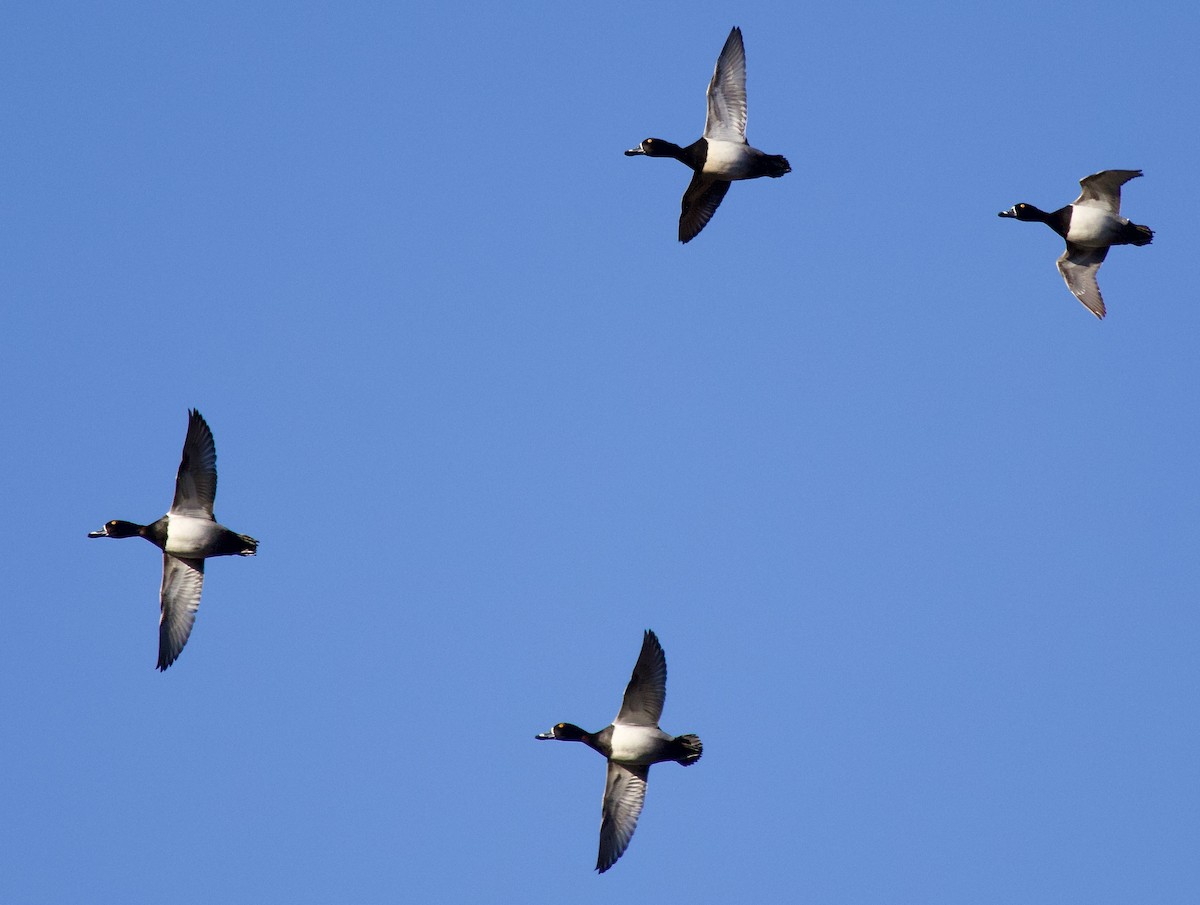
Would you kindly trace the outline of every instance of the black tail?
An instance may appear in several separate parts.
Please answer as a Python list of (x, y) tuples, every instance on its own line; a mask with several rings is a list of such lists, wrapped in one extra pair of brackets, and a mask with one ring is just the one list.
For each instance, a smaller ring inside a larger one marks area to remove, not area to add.
[(679, 756), (676, 758), (676, 762), (687, 767), (701, 758), (703, 748), (700, 738), (693, 734), (678, 736), (673, 741), (677, 748)]
[(790, 165), (786, 158), (780, 155), (764, 155), (763, 164), (767, 175), (774, 178), (778, 178), (791, 171)]
[(1149, 227), (1132, 223), (1129, 223), (1125, 228), (1123, 237), (1127, 244), (1131, 244), (1137, 246), (1142, 246), (1151, 243), (1154, 233)]

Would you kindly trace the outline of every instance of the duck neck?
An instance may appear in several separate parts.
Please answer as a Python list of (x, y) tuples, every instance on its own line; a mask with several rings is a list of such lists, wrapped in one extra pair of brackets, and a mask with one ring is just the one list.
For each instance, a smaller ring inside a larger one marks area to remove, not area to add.
[(694, 170), (699, 171), (703, 168), (707, 155), (707, 140), (701, 138), (687, 147), (683, 147), (663, 139), (653, 139), (653, 150), (647, 152), (648, 156), (659, 157), (668, 157), (678, 160)]
[(1030, 218), (1046, 224), (1065, 239), (1069, 227), (1071, 206), (1069, 205), (1052, 212), (1049, 212), (1030, 206)]
[(670, 148), (673, 152), (671, 156), (698, 172), (702, 171), (707, 158), (708, 144), (706, 139), (701, 138), (685, 148), (671, 144)]
[(612, 753), (612, 738), (613, 728), (611, 725), (597, 733), (584, 733), (580, 740), (589, 747), (606, 757), (610, 757)]

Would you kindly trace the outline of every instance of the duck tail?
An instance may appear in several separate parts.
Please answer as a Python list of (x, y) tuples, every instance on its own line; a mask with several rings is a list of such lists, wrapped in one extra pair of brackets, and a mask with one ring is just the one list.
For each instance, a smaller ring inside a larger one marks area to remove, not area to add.
[(693, 764), (701, 758), (703, 747), (699, 737), (693, 734), (689, 734), (676, 737), (673, 741), (677, 748), (679, 755), (676, 759), (677, 763), (686, 766)]
[(1141, 246), (1150, 244), (1153, 238), (1154, 232), (1147, 226), (1130, 223), (1127, 228), (1129, 245)]
[(245, 556), (255, 555), (257, 551), (258, 541), (250, 536), (238, 534), (238, 538), (245, 547), (238, 551), (238, 555)]
[(774, 178), (778, 178), (791, 171), (790, 165), (786, 158), (780, 155), (765, 155), (764, 164), (767, 171), (767, 175)]

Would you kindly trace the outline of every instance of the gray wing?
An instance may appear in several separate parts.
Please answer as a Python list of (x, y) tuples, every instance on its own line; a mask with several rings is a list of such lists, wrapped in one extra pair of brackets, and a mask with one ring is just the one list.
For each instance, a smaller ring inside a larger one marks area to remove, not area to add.
[(1091, 311), (1099, 318), (1104, 318), (1106, 310), (1097, 282), (1096, 274), (1108, 251), (1108, 248), (1091, 248), (1081, 246), (1068, 242), (1064, 254), (1057, 259), (1057, 267), (1071, 292)]
[(747, 115), (745, 54), (740, 28), (733, 27), (716, 64), (707, 92), (707, 114), (704, 137), (710, 139), (745, 142)]
[(175, 496), (170, 512), (204, 518), (212, 519), (217, 480), (215, 443), (210, 429), (198, 411), (189, 410), (189, 424), (177, 477)]
[(163, 576), (160, 598), (161, 613), (160, 619), (158, 670), (166, 670), (177, 658), (188, 641), (200, 600), (203, 583), (204, 560), (180, 558), (164, 553), (163, 564)]
[(646, 629), (640, 653), (624, 695), (623, 704), (614, 722), (626, 725), (657, 727), (664, 706), (667, 670), (664, 652), (654, 632)]
[(1117, 215), (1120, 211), (1120, 189), (1123, 184), (1142, 175), (1142, 170), (1106, 170), (1086, 177), (1080, 181), (1082, 192), (1073, 204), (1101, 208)]
[(686, 243), (696, 236), (707, 224), (719, 206), (731, 184), (727, 181), (707, 179), (696, 171), (682, 199), (678, 238), (680, 242)]
[(599, 848), (596, 870), (601, 873), (609, 869), (621, 856), (628, 846), (636, 827), (644, 803), (649, 765), (631, 766), (610, 762), (608, 766), (606, 786), (603, 804)]

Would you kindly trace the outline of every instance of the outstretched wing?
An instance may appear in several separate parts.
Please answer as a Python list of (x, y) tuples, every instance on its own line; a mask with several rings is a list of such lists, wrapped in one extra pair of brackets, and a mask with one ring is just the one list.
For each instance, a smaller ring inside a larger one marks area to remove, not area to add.
[(169, 512), (201, 518), (213, 519), (213, 506), (217, 484), (215, 443), (210, 428), (197, 410), (189, 410), (189, 424), (177, 477), (175, 496)]
[(1057, 259), (1057, 267), (1071, 292), (1091, 311), (1099, 318), (1104, 318), (1106, 310), (1098, 285), (1096, 274), (1108, 251), (1108, 247), (1100, 248), (1093, 248), (1081, 246), (1068, 242), (1064, 254)]
[(1099, 208), (1117, 215), (1120, 211), (1120, 189), (1123, 184), (1142, 175), (1142, 170), (1106, 170), (1086, 177), (1080, 181), (1082, 192), (1073, 204)]
[(707, 114), (704, 137), (709, 139), (744, 142), (747, 118), (745, 53), (740, 28), (734, 27), (726, 41), (715, 67), (707, 92)]
[(678, 237), (680, 242), (686, 243), (696, 236), (707, 224), (720, 204), (729, 188), (731, 183), (727, 181), (715, 180), (702, 176), (700, 172), (695, 172), (691, 181), (682, 198)]
[(186, 559), (163, 553), (163, 576), (160, 594), (160, 638), (157, 668), (162, 671), (169, 667), (177, 658), (186, 644), (193, 626), (202, 591), (204, 559)]
[(644, 803), (649, 765), (631, 766), (610, 762), (608, 766), (606, 786), (603, 804), (599, 848), (596, 870), (601, 873), (609, 869), (621, 856), (628, 846), (636, 827)]
[(625, 725), (657, 727), (664, 705), (667, 670), (664, 652), (654, 632), (646, 629), (640, 653), (624, 695), (623, 704), (613, 723)]

